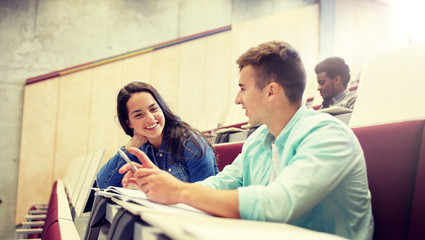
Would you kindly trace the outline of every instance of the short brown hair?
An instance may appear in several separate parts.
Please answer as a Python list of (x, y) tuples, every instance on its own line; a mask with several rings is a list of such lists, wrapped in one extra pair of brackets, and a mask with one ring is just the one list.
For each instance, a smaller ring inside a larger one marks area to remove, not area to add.
[(306, 78), (305, 69), (301, 59), (297, 51), (292, 46), (285, 42), (271, 41), (272, 42), (267, 42), (251, 48), (239, 57), (236, 62), (239, 66), (239, 70), (242, 70), (244, 66), (252, 65), (256, 72), (256, 85), (259, 89), (263, 89), (268, 84), (272, 81), (279, 83), (284, 89), (285, 94), (292, 103), (301, 103), (305, 85)]

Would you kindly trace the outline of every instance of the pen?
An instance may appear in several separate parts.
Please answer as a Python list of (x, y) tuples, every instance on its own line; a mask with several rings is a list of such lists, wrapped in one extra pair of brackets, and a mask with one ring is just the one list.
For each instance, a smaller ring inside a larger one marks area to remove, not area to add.
[(136, 167), (124, 152), (120, 149), (118, 149), (118, 152), (121, 157), (129, 164), (130, 164), (133, 170), (136, 171), (137, 171), (137, 168)]

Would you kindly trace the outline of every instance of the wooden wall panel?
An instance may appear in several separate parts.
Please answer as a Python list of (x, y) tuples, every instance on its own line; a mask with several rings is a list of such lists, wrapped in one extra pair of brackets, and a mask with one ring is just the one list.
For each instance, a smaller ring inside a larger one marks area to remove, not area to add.
[(228, 85), (232, 84), (237, 85), (238, 78), (229, 78), (231, 68), (236, 68), (235, 60), (231, 59), (231, 39), (232, 35), (231, 32), (226, 32), (221, 34), (212, 36), (206, 39), (205, 77), (204, 86), (205, 90), (204, 95), (203, 114), (208, 114), (208, 121), (205, 127), (207, 129), (212, 129), (224, 121), (224, 114), (227, 113), (228, 106), (234, 104), (234, 97), (231, 93)]
[(122, 61), (118, 61), (92, 69), (93, 73), (91, 96), (91, 107), (89, 129), (88, 148), (89, 152), (96, 151), (102, 148), (106, 149), (104, 160), (106, 160), (115, 155), (117, 149), (120, 145), (118, 142), (118, 136), (120, 129), (118, 121), (115, 121), (116, 111), (116, 96), (122, 84)]
[(180, 45), (174, 46), (158, 50), (152, 52), (152, 78), (151, 83), (157, 90), (168, 104), (172, 111), (179, 115), (179, 96), (179, 76), (180, 56)]
[(57, 77), (49, 80), (29, 85), (25, 87), (23, 114), (21, 145), (18, 180), (17, 208), (16, 223), (22, 222), (26, 213), (31, 206), (36, 203), (47, 203), (50, 195), (53, 182), (54, 168), (55, 139), (57, 112), (58, 92), (59, 82)]
[(204, 112), (203, 108), (205, 92), (208, 91), (205, 87), (205, 72), (206, 50), (206, 39), (202, 38), (182, 44), (180, 47), (181, 54), (179, 64), (178, 95), (178, 115), (185, 121), (192, 125), (194, 125), (198, 119)]
[(69, 75), (63, 76), (58, 79), (59, 84), (58, 105), (58, 115), (56, 133), (56, 142), (54, 179), (62, 179), (71, 160), (84, 155), (88, 152), (88, 141), (90, 108), (92, 81), (92, 70), (90, 69)]
[[(289, 15), (288, 19), (294, 20), (291, 12), (284, 12), (281, 14), (276, 14), (257, 19), (253, 21), (254, 23), (256, 36), (253, 42), (253, 47), (262, 43), (276, 40), (279, 41), (285, 41), (289, 43), (294, 42), (287, 38), (279, 39), (277, 34), (279, 31), (279, 29), (288, 24), (280, 21), (281, 15), (285, 16)], [(295, 38), (299, 37), (295, 34), (292, 34), (288, 32), (286, 37), (291, 36)]]
[(151, 84), (152, 80), (152, 52), (147, 53), (129, 58), (123, 60), (123, 76), (122, 87), (128, 83), (135, 81), (139, 81)]

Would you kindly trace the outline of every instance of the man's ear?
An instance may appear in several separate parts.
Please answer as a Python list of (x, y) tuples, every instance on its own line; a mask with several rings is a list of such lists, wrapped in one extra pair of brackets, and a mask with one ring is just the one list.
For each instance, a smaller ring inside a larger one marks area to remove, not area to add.
[(279, 84), (273, 81), (266, 86), (266, 90), (267, 98), (271, 101), (277, 98), (278, 95), (280, 90), (279, 88)]
[(337, 75), (333, 78), (334, 84), (342, 85), (343, 84), (341, 78), (341, 76), (339, 75)]

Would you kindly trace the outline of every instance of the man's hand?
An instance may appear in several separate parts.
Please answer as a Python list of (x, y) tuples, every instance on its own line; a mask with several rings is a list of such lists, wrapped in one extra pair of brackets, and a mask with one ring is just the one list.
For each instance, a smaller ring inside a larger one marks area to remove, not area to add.
[[(131, 164), (126, 163), (126, 164), (122, 166), (119, 170), (120, 175), (125, 173), (121, 182), (124, 188), (125, 186), (125, 188), (129, 187), (129, 179), (132, 178), (135, 172), (134, 171), (130, 165)], [(138, 169), (142, 168), (142, 165), (136, 162), (132, 162)]]
[(123, 186), (127, 187), (129, 183), (134, 184), (144, 192), (148, 198), (156, 202), (164, 204), (184, 203), (212, 214), (218, 216), (234, 218), (240, 218), (238, 204), (238, 190), (219, 190), (207, 188), (199, 184), (182, 182), (167, 172), (159, 169), (156, 165), (152, 163), (145, 153), (137, 148), (131, 147), (129, 152), (138, 157), (143, 166), (137, 165), (138, 169), (135, 173), (129, 164), (125, 164), (118, 172), (122, 174), (127, 172), (122, 181)]
[(137, 157), (143, 166), (137, 165), (138, 169), (137, 172), (133, 172), (130, 165), (126, 164), (120, 168), (119, 173), (123, 174), (123, 173), (127, 172), (122, 181), (123, 187), (126, 187), (130, 184), (134, 184), (142, 190), (146, 194), (148, 198), (154, 201), (165, 204), (179, 203), (178, 195), (179, 196), (178, 192), (182, 189), (183, 185), (188, 183), (182, 182), (170, 174), (158, 168), (147, 156), (143, 151), (133, 147), (128, 149), (128, 151)]

